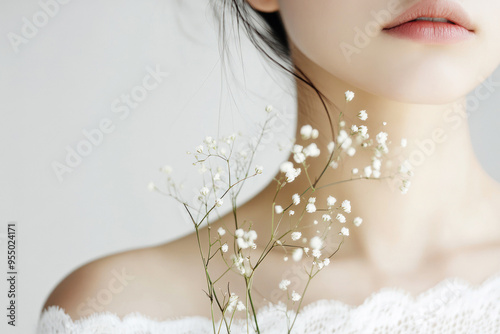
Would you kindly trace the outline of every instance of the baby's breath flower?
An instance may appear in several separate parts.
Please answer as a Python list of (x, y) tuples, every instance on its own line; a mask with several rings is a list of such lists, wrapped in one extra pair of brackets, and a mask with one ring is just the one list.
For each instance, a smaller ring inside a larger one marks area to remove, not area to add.
[(353, 133), (357, 133), (358, 131), (358, 127), (356, 125), (352, 125), (351, 128), (351, 132)]
[(284, 291), (286, 291), (288, 287), (291, 283), (289, 280), (286, 279), (282, 280), (279, 284), (279, 288)]
[(350, 213), (351, 211), (351, 205), (349, 200), (344, 200), (341, 205), (342, 209), (347, 213)]
[(291, 235), (292, 240), (295, 241), (300, 239), (302, 235), (302, 233), (300, 232), (292, 232)]
[(357, 150), (353, 147), (349, 147), (346, 152), (347, 155), (352, 157), (353, 156), (355, 155), (356, 151)]
[(401, 147), (405, 148), (407, 145), (407, 140), (406, 138), (402, 138), (401, 141)]
[(220, 236), (221, 236), (225, 235), (226, 231), (224, 228), (220, 227), (219, 227), (217, 231), (219, 235)]
[(362, 224), (363, 219), (362, 221), (362, 218), (358, 217), (357, 217), (355, 219), (354, 217), (353, 224), (358, 227)]
[(311, 156), (312, 157), (316, 157), (320, 155), (320, 151), (316, 144), (314, 143), (312, 143), (303, 149), (303, 154), (304, 152), (305, 157)]
[(295, 162), (299, 164), (303, 163), (306, 159), (306, 155), (304, 153), (300, 152), (299, 153), (295, 153), (293, 156)]
[(405, 160), (399, 167), (399, 172), (403, 174), (407, 173), (408, 171), (409, 173), (409, 169), (408, 167), (409, 163), (408, 160)]
[(161, 170), (163, 172), (166, 174), (171, 174), (173, 170), (173, 168), (171, 166), (167, 165), (166, 165), (162, 167)]
[(360, 120), (365, 121), (367, 120), (368, 116), (366, 112), (366, 110), (362, 110), (357, 114), (359, 115), (357, 115)]
[(311, 138), (312, 133), (313, 129), (311, 125), (305, 125), (301, 127), (300, 133), (302, 137), (303, 140), (307, 140)]
[(377, 134), (376, 139), (377, 142), (382, 145), (386, 143), (388, 136), (389, 135), (385, 132), (381, 132)]
[(355, 174), (353, 175), (358, 174), (359, 171), (358, 168), (353, 168), (352, 170), (352, 174)]
[(338, 168), (338, 163), (335, 161), (331, 161), (329, 165), (332, 169), (334, 169)]
[(382, 164), (380, 159), (374, 158), (372, 162), (372, 165), (374, 170), (378, 170), (378, 172), (381, 168)]
[(347, 102), (348, 102), (352, 101), (355, 95), (352, 91), (349, 90), (345, 92), (345, 98)]
[(284, 262), (287, 262), (288, 260), (288, 256), (286, 256), (283, 258)]
[(273, 111), (273, 106), (271, 105), (267, 105), (265, 109), (266, 112), (269, 113)]
[(292, 198), (294, 205), (298, 205), (300, 202), (300, 197), (298, 193), (297, 193), (293, 195)]
[(303, 146), (301, 145), (295, 144), (292, 149), (292, 153), (298, 154), (296, 153), (301, 153), (303, 149)]
[(306, 210), (308, 213), (312, 213), (316, 212), (316, 207), (314, 203), (308, 203), (306, 206)]
[(284, 211), (283, 210), (282, 206), (278, 205), (275, 205), (275, 210), (276, 214), (280, 214)]
[(323, 214), (322, 218), (323, 220), (323, 221), (327, 222), (332, 220), (330, 219), (332, 219), (330, 215), (326, 214)]
[(316, 197), (311, 197), (308, 199), (308, 203), (315, 203), (316, 201)]
[(367, 126), (363, 125), (360, 125), (358, 128), (358, 132), (361, 136), (361, 137), (365, 139), (369, 138), (368, 134), (368, 130)]
[(220, 173), (216, 173), (213, 177), (213, 180), (216, 181), (220, 180)]
[(292, 182), (300, 175), (301, 171), (301, 169), (300, 168), (294, 169), (296, 168), (291, 168), (293, 169), (288, 170), (285, 175), (287, 179), (287, 182), (291, 183)]
[(316, 249), (320, 249), (323, 245), (323, 241), (319, 236), (315, 236), (310, 240), (310, 244), (311, 248)]
[(240, 301), (239, 300), (236, 306), (237, 311), (244, 311), (246, 308), (244, 304)]
[(304, 253), (307, 255), (309, 251), (309, 248), (308, 247), (304, 247)]
[(319, 271), (320, 270), (324, 267), (324, 265), (322, 261), (320, 262), (315, 262), (318, 267)]
[(373, 174), (372, 174), (374, 178), (378, 178), (382, 175), (381, 174), (379, 170), (377, 170), (373, 171)]
[(231, 293), (227, 306), (226, 310), (230, 313), (233, 312), (234, 309), (237, 304), (238, 298), (237, 294)]
[(366, 177), (370, 177), (372, 174), (372, 170), (371, 166), (366, 166), (364, 169), (364, 173)]
[(331, 196), (328, 196), (327, 200), (327, 204), (328, 206), (332, 206), (335, 205), (336, 201), (337, 201), (336, 198), (330, 195)]
[(292, 257), (295, 262), (297, 262), (301, 260), (303, 255), (303, 249), (301, 248), (296, 248), (293, 252)]
[(383, 121), (385, 122), (382, 123), (384, 126), (387, 125), (387, 122)]
[(153, 182), (149, 182), (148, 186), (148, 190), (150, 191), (154, 191), (156, 188), (155, 184)]
[(336, 144), (332, 141), (330, 141), (327, 146), (327, 148), (330, 154), (333, 152), (335, 145)]
[(255, 168), (255, 173), (258, 174), (262, 174), (263, 172), (263, 166), (259, 165), (258, 164)]
[(317, 129), (313, 129), (311, 133), (311, 139), (317, 139), (319, 135), (319, 131)]
[(228, 247), (227, 243), (226, 243), (222, 245), (221, 248), (222, 252), (224, 252), (224, 253), (228, 251)]
[(236, 137), (236, 133), (234, 133), (230, 135), (225, 138), (224, 140), (228, 145), (235, 141)]
[(300, 300), (301, 298), (300, 294), (296, 293), (298, 292), (293, 291), (291, 295), (292, 301), (296, 302)]
[(325, 258), (323, 261), (324, 266), (328, 266), (330, 263), (330, 259), (329, 258)]
[(210, 191), (207, 187), (203, 187), (200, 189), (200, 193), (204, 196), (208, 195)]
[(342, 227), (341, 230), (340, 234), (344, 235), (345, 236), (349, 236), (349, 229), (345, 227)]
[(223, 205), (223, 200), (221, 198), (217, 198), (215, 202), (215, 204), (218, 208), (219, 207)]
[(337, 220), (341, 223), (345, 223), (346, 221), (346, 219), (344, 215), (340, 213), (338, 213), (336, 217)]
[(322, 253), (321, 252), (319, 249), (313, 249), (312, 254), (313, 257), (318, 258), (320, 257)]
[(293, 214), (296, 213), (292, 210), (289, 211), (289, 216), (295, 215)]
[(341, 144), (349, 137), (346, 131), (344, 130), (340, 130), (338, 135), (337, 136), (337, 141), (340, 145)]
[(202, 163), (199, 168), (198, 170), (200, 174), (202, 174), (206, 172), (207, 170), (206, 166), (204, 166), (206, 165)]
[(293, 169), (294, 169), (293, 163), (289, 161), (284, 161), (280, 166), (280, 171), (283, 173), (285, 173)]
[(400, 186), (400, 190), (402, 194), (406, 194), (407, 193), (409, 188), (411, 184), (411, 181), (406, 179), (402, 181), (403, 183), (401, 187)]
[[(253, 230), (251, 230), (247, 232), (241, 233), (242, 229), (235, 230), (235, 235), (237, 236), (237, 240), (236, 240), (238, 245), (241, 249), (245, 249), (250, 247), (254, 249), (256, 248), (256, 244), (253, 242), (255, 241), (257, 237), (257, 233)], [(236, 231), (238, 232), (237, 234)]]
[(244, 231), (243, 229), (239, 228), (236, 230), (235, 231), (235, 235), (237, 238), (241, 238), (243, 237), (245, 232)]

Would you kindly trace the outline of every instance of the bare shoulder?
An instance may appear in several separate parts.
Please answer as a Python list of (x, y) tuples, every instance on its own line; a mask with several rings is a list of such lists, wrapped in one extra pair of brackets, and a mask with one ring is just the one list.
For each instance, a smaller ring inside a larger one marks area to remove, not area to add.
[(168, 244), (131, 250), (106, 256), (83, 265), (72, 272), (61, 281), (48, 297), (43, 309), (53, 306), (59, 306), (74, 320), (85, 317), (98, 312), (110, 312), (122, 317), (128, 314), (136, 312), (160, 320), (176, 316), (195, 315), (201, 315), (193, 305), (203, 304), (199, 311), (206, 309), (201, 297), (197, 304), (198, 296), (202, 297), (203, 281), (203, 270), (199, 257), (193, 250), (192, 237), (188, 236)]

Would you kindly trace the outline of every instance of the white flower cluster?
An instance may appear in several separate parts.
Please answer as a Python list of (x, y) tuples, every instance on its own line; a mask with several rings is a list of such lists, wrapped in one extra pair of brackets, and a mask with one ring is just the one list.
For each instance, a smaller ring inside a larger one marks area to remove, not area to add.
[(241, 249), (246, 249), (250, 247), (255, 250), (256, 246), (256, 245), (254, 241), (257, 239), (257, 234), (254, 230), (244, 231), (244, 230), (240, 228), (235, 231), (235, 235), (236, 241), (238, 245)]
[(300, 174), (302, 169), (298, 168), (294, 168), (293, 163), (288, 161), (284, 162), (280, 165), (280, 172), (285, 173), (286, 181), (289, 183), (293, 182)]
[(239, 302), (239, 298), (235, 293), (231, 293), (231, 294), (226, 307), (226, 312), (232, 313), (236, 307), (237, 312), (238, 311), (244, 311), (246, 308), (244, 304), (240, 301)]
[(233, 254), (232, 253), (231, 257), (234, 267), (238, 270), (241, 275), (247, 276), (247, 277), (251, 275), (252, 270), (250, 267), (249, 257), (244, 257), (240, 254), (235, 255)]
[(399, 172), (402, 176), (402, 184), (399, 188), (402, 194), (406, 194), (408, 191), (411, 184), (410, 178), (413, 176), (413, 172), (411, 169), (411, 165), (406, 159), (399, 167)]
[(305, 125), (301, 127), (300, 133), (303, 140), (316, 139), (317, 139), (319, 135), (319, 131), (316, 129), (312, 129), (314, 128), (310, 125)]
[(348, 102), (352, 101), (355, 95), (354, 92), (348, 90), (348, 91), (345, 92), (345, 98), (347, 102)]
[(308, 200), (308, 204), (306, 206), (306, 212), (311, 213), (312, 213), (316, 212), (316, 208), (315, 204), (316, 198), (314, 197), (310, 197)]

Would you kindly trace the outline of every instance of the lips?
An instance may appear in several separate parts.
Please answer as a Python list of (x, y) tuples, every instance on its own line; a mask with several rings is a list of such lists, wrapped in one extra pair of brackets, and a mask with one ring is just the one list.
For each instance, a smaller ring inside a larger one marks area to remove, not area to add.
[(439, 22), (443, 24), (452, 24), (460, 26), (472, 32), (476, 29), (475, 28), (470, 17), (460, 4), (450, 1), (441, 1), (423, 0), (425, 1), (420, 1), (384, 27), (384, 30), (389, 30), (422, 17), (431, 18), (439, 18), (451, 21), (451, 23)]

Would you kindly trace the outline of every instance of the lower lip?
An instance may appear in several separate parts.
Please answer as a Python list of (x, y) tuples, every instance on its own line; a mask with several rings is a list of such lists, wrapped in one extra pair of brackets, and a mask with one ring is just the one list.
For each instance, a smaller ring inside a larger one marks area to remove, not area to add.
[(383, 31), (393, 36), (401, 38), (408, 39), (418, 42), (429, 44), (448, 44), (460, 42), (470, 39), (474, 34), (474, 33), (459, 25), (443, 22), (435, 22), (419, 20), (405, 23), (390, 29), (384, 29)]

